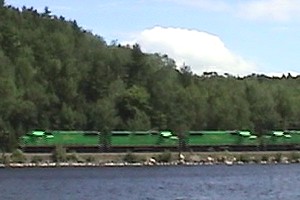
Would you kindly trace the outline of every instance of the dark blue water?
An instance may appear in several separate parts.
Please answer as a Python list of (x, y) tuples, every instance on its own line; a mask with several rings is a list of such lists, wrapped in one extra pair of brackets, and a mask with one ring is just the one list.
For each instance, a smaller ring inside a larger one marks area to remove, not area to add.
[(39, 169), (0, 169), (0, 200), (83, 200), (88, 199), (115, 200), (247, 200), (274, 200), (287, 200), (300, 199), (300, 165), (249, 165), (245, 166), (185, 166), (163, 167), (135, 167), (113, 168), (61, 168)]

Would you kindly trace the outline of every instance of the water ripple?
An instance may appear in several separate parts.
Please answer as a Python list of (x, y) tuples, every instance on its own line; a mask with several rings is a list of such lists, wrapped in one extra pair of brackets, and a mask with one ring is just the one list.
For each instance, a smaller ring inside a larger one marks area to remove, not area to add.
[(0, 194), (1, 199), (10, 200), (24, 199), (25, 200), (49, 200), (56, 199), (63, 200), (67, 199), (78, 200), (84, 199), (125, 200), (216, 200), (246, 200), (250, 199), (269, 200), (278, 199), (283, 200), (300, 199), (300, 194), (298, 191), (300, 184), (300, 173), (299, 165), (270, 165), (224, 166), (185, 166), (163, 167), (149, 167), (133, 168), (129, 167), (119, 168), (62, 168), (40, 169), (4, 169), (0, 170)]

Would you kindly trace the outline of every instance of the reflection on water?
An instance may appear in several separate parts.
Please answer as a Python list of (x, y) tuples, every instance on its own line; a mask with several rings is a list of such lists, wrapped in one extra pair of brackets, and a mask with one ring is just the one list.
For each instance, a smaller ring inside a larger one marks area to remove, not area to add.
[(300, 199), (300, 166), (295, 164), (288, 165), (256, 165), (234, 166), (183, 166), (161, 167), (134, 167), (112, 168), (61, 168), (39, 169), (0, 169), (0, 199), (23, 200), (48, 200), (52, 199), (63, 200), (89, 199), (120, 200), (167, 200), (171, 199), (184, 200), (242, 200), (246, 199), (269, 200), (275, 199), (282, 200)]

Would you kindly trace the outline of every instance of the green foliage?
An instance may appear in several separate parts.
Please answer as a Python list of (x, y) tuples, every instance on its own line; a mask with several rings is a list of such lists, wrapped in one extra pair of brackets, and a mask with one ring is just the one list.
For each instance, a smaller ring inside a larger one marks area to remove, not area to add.
[(13, 151), (10, 157), (11, 161), (14, 163), (24, 163), (26, 160), (26, 158), (22, 151), (19, 149), (17, 149)]
[(67, 161), (68, 161), (81, 163), (85, 161), (75, 152), (70, 152), (69, 155), (68, 153), (66, 157)]
[(32, 157), (31, 160), (32, 163), (37, 163), (35, 164), (40, 163), (44, 160), (43, 159), (41, 156), (36, 156), (36, 155)]
[(9, 156), (8, 156), (4, 154), (2, 154), (2, 156), (0, 158), (0, 162), (1, 164), (5, 164), (5, 165), (9, 163), (10, 161), (10, 160)]
[(65, 148), (61, 146), (56, 146), (56, 147), (53, 153), (52, 154), (52, 158), (53, 162), (66, 162), (68, 160), (67, 157), (67, 153)]
[(96, 160), (94, 156), (87, 156), (85, 159), (86, 162), (90, 162), (91, 163), (96, 161), (94, 160)]
[[(127, 89), (123, 95), (119, 97), (117, 104), (118, 113), (122, 120), (126, 123), (134, 124), (134, 122), (131, 122), (132, 120), (135, 121), (141, 120), (136, 125), (144, 124), (146, 126), (142, 127), (137, 127), (137, 128), (141, 128), (146, 131), (149, 127), (149, 121), (148, 116), (143, 113), (145, 113), (150, 109), (149, 104), (149, 95), (145, 88), (134, 85), (128, 89)], [(135, 125), (131, 125), (134, 127), (128, 127), (124, 126), (125, 130), (129, 128), (131, 130), (136, 128)]]
[(4, 6), (5, 2), (4, 0), (0, 0), (0, 9)]
[(240, 78), (227, 75), (223, 76), (213, 72), (206, 72), (202, 75), (196, 75), (192, 73), (191, 68), (196, 66), (182, 66), (178, 71), (174, 60), (165, 55), (143, 53), (138, 43), (132, 47), (119, 45), (115, 42), (108, 46), (101, 37), (81, 28), (75, 20), (68, 21), (63, 17), (58, 17), (46, 7), (42, 13), (38, 13), (36, 9), (23, 7), (20, 11), (7, 5), (0, 1), (0, 130), (9, 130), (10, 143), (0, 144), (0, 149), (10, 149), (17, 144), (16, 138), (30, 130), (37, 129), (53, 130), (58, 129), (98, 130), (107, 133), (111, 130), (172, 130), (179, 132), (186, 130), (232, 130), (236, 129), (253, 130), (262, 135), (267, 130), (276, 129), (280, 130), (300, 128), (300, 92), (299, 77), (289, 77), (276, 78), (253, 74), (247, 77)]
[(269, 156), (265, 154), (264, 153), (261, 157), (261, 161), (268, 161), (269, 160)]
[(164, 151), (164, 152), (160, 154), (156, 157), (156, 161), (159, 162), (170, 162), (172, 158), (172, 155), (170, 151)]
[(139, 162), (138, 156), (132, 153), (133, 152), (128, 152), (128, 154), (127, 152), (123, 158), (123, 161), (129, 163), (134, 163)]
[(0, 134), (0, 152), (4, 154), (3, 155), (7, 152), (9, 151), (10, 136), (9, 133), (8, 133), (5, 131), (1, 131)]
[(106, 131), (113, 130), (119, 121), (119, 120), (115, 106), (114, 102), (110, 99), (109, 98), (105, 98), (105, 99), (98, 100), (93, 106), (89, 107), (90, 111), (89, 116), (89, 125), (91, 129), (98, 130), (102, 132)]
[(244, 154), (240, 154), (238, 158), (236, 159), (239, 161), (243, 161), (241, 162), (247, 163), (251, 160), (250, 157)]
[(291, 152), (291, 153), (289, 157), (291, 161), (295, 162), (299, 162), (300, 157), (300, 153), (298, 152)]
[(151, 123), (149, 118), (147, 114), (139, 110), (137, 110), (136, 109), (134, 118), (127, 121), (126, 128), (128, 130), (150, 130), (151, 128)]
[(283, 157), (281, 153), (277, 153), (275, 156), (275, 158), (274, 158), (276, 162), (281, 162), (282, 161), (282, 157)]

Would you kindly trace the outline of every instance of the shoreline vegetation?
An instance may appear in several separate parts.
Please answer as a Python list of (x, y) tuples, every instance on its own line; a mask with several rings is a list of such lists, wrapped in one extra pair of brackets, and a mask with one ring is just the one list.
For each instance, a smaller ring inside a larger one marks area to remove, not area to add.
[(62, 148), (52, 153), (24, 153), (20, 150), (15, 150), (14, 152), (3, 155), (0, 161), (0, 168), (32, 168), (34, 167), (39, 168), (62, 167), (104, 167), (143, 166), (167, 166), (184, 165), (188, 166), (201, 165), (228, 165), (261, 164), (281, 164), (300, 163), (300, 151), (286, 152), (230, 152), (226, 151), (222, 152), (181, 152), (183, 153), (164, 151), (166, 152), (152, 153), (137, 153), (133, 152), (117, 153), (78, 153), (74, 152), (66, 153)]

